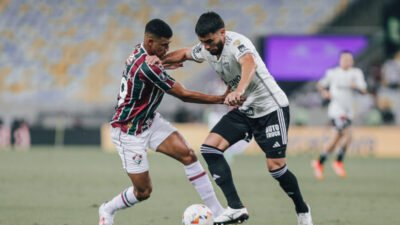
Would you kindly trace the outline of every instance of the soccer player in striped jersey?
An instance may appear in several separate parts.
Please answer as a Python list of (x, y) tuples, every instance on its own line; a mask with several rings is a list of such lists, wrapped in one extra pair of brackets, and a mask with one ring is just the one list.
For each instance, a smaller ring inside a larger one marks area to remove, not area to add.
[(287, 97), (272, 77), (251, 41), (246, 37), (238, 33), (225, 30), (224, 21), (216, 12), (208, 12), (201, 15), (197, 22), (195, 31), (201, 43), (189, 48), (184, 48), (167, 54), (162, 61), (165, 65), (172, 65), (190, 60), (200, 63), (206, 61), (233, 91), (228, 94), (225, 100), (225, 104), (234, 105), (240, 102), (241, 98), (247, 97), (242, 106), (229, 112), (214, 126), (201, 148), (202, 154), (215, 181), (223, 192), (228, 202), (228, 208), (219, 216), (214, 219), (214, 224), (222, 224), (241, 223), (249, 217), (248, 213), (239, 197), (234, 184), (230, 168), (223, 154), (229, 147), (245, 137), (246, 133), (252, 133), (257, 143), (265, 153), (267, 167), (270, 173), (279, 183), (281, 187), (294, 202), (297, 218), (299, 225), (312, 225), (311, 211), (304, 201), (295, 175), (288, 169), (286, 160), (287, 134), (289, 123), (289, 102)]
[(348, 51), (344, 51), (340, 54), (339, 65), (340, 66), (327, 70), (325, 75), (317, 84), (317, 88), (323, 98), (330, 101), (328, 109), (328, 116), (331, 120), (333, 128), (333, 134), (330, 140), (326, 145), (318, 160), (313, 161), (312, 165), (314, 169), (314, 174), (317, 179), (323, 179), (323, 173), (324, 165), (329, 155), (337, 148), (338, 150), (337, 157), (332, 166), (336, 174), (341, 177), (346, 177), (346, 172), (343, 164), (343, 160), (348, 147), (350, 145), (352, 136), (351, 123), (354, 112), (353, 108), (355, 93), (367, 94), (367, 90), (366, 89), (367, 85), (362, 71), (358, 68), (353, 67), (354, 61), (352, 53)]
[(172, 31), (168, 24), (159, 19), (153, 19), (146, 24), (143, 43), (137, 45), (132, 53), (127, 59), (121, 82), (116, 111), (111, 121), (111, 134), (113, 142), (119, 153), (124, 168), (132, 183), (133, 184), (109, 201), (102, 204), (99, 209), (99, 225), (112, 225), (115, 213), (119, 210), (130, 207), (149, 198), (152, 191), (152, 187), (147, 156), (147, 148), (163, 153), (177, 160), (183, 164), (187, 178), (193, 185), (203, 201), (212, 211), (215, 216), (219, 215), (223, 210), (216, 196), (208, 176), (196, 157), (196, 155), (176, 129), (159, 114), (156, 110), (162, 99), (165, 92), (174, 96), (186, 102), (216, 104), (222, 104), (226, 95), (218, 96), (208, 95), (186, 89), (166, 73), (162, 65), (150, 65), (145, 62), (146, 57), (153, 55), (161, 58), (165, 55), (169, 48)]

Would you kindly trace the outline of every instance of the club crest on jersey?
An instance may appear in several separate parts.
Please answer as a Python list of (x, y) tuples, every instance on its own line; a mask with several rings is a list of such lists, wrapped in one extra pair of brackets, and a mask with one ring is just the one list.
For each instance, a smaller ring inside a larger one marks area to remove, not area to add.
[(142, 161), (143, 157), (141, 154), (135, 154), (132, 158), (134, 163), (138, 165), (140, 165)]
[(159, 78), (163, 81), (166, 81), (167, 79), (167, 74), (166, 76), (165, 72), (162, 72), (159, 77), (161, 77)]
[(280, 128), (278, 124), (274, 124), (276, 125), (271, 125), (266, 128), (266, 136), (267, 140), (269, 138), (278, 137), (276, 136), (281, 136)]

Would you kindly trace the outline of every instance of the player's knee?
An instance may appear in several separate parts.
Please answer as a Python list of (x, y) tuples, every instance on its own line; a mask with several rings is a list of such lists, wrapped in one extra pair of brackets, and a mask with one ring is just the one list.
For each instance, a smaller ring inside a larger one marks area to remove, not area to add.
[(146, 200), (146, 199), (150, 198), (151, 193), (153, 188), (149, 187), (148, 188), (137, 190), (136, 195), (137, 200), (142, 201)]
[(286, 160), (284, 158), (280, 158), (278, 159), (268, 159), (267, 162), (267, 167), (269, 171), (277, 170), (277, 169), (281, 168), (286, 165)]
[(189, 165), (197, 161), (197, 158), (195, 153), (192, 149), (188, 148), (186, 152), (182, 155), (180, 159), (181, 163), (183, 163), (185, 165)]

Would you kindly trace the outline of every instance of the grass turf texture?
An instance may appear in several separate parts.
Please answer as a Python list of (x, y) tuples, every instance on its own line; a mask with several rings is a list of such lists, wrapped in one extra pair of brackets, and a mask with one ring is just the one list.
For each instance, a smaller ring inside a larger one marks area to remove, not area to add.
[[(28, 152), (16, 152), (12, 151), (0, 152), (0, 225), (78, 225), (97, 224), (98, 220), (97, 208), (100, 203), (111, 198), (131, 184), (121, 167), (120, 159), (117, 154), (102, 153), (98, 148), (82, 148), (76, 147), (63, 149), (43, 148), (34, 148)], [(289, 156), (289, 168), (296, 174), (302, 189), (303, 195), (312, 208), (314, 224), (321, 225), (389, 225), (400, 224), (400, 174), (400, 159), (386, 159), (351, 157), (345, 159), (349, 177), (344, 180), (335, 176), (331, 170), (329, 161), (326, 168), (326, 177), (324, 181), (316, 181), (313, 177), (310, 165), (311, 155)], [(174, 160), (158, 153), (150, 155), (150, 168), (153, 184), (153, 192), (150, 199), (129, 209), (117, 213), (115, 225), (181, 225), (181, 216), (185, 208), (194, 203), (202, 203), (192, 186), (186, 179), (182, 166)], [(241, 155), (236, 157), (232, 169), (240, 195), (251, 215), (248, 225), (281, 224), (285, 225), (296, 224), (296, 217), (291, 200), (283, 193), (278, 184), (269, 174), (265, 167), (264, 157), (260, 155), (255, 156)], [(219, 189), (215, 188), (223, 206), (226, 203)]]

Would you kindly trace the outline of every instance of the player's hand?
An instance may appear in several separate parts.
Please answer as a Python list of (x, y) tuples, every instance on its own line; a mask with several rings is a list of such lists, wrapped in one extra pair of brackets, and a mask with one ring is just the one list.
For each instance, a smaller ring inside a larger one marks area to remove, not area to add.
[(159, 58), (155, 55), (147, 55), (145, 61), (146, 63), (150, 65), (154, 65), (158, 64), (161, 65), (162, 63), (161, 59)]
[(330, 100), (331, 98), (330, 94), (328, 90), (322, 90), (321, 93), (322, 98), (326, 100)]
[(236, 91), (231, 92), (227, 95), (225, 99), (224, 104), (235, 107), (240, 106), (242, 105), (246, 98), (243, 96), (244, 92), (240, 92), (235, 90)]

